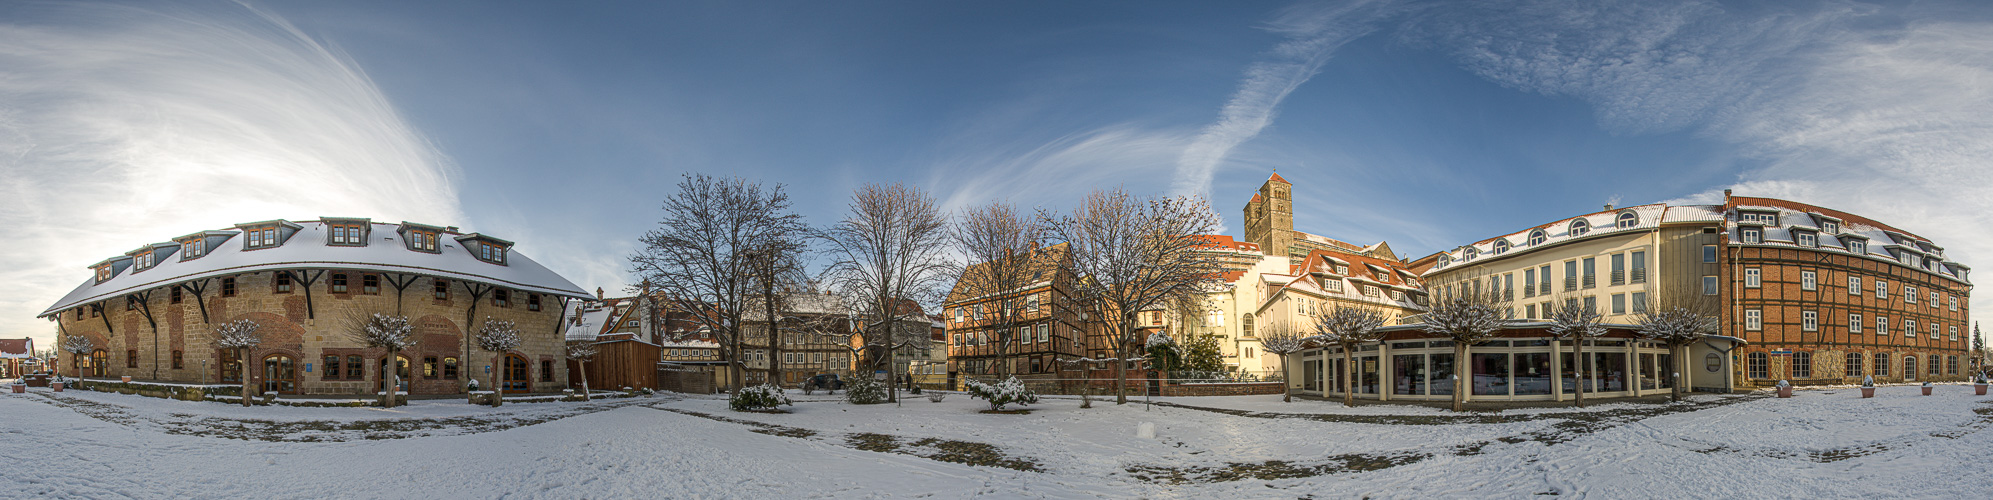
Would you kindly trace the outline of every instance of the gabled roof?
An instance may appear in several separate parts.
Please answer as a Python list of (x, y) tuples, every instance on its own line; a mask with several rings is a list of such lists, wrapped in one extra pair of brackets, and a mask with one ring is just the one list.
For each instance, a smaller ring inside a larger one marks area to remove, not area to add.
[[(1441, 253), (1441, 258), (1421, 274), (1428, 275), (1463, 266), (1477, 265), (1483, 262), (1530, 252), (1540, 248), (1555, 246), (1570, 241), (1585, 240), (1617, 234), (1626, 234), (1652, 231), (1659, 227), (1668, 208), (1665, 204), (1656, 203), (1629, 207), (1618, 207), (1564, 219), (1480, 241)], [(1638, 218), (1631, 227), (1621, 228), (1616, 226), (1617, 218), (1624, 213), (1633, 213)], [(1540, 229), (1546, 240), (1538, 246), (1529, 245), (1529, 237)], [(1579, 220), (1584, 221), (1587, 231), (1582, 234), (1573, 235), (1572, 226)], [(1509, 243), (1509, 250), (1498, 254), (1494, 244), (1497, 240)], [(1474, 250), (1472, 259), (1466, 257), (1469, 249)]]
[(1273, 172), (1268, 180), (1271, 181), (1291, 184), (1283, 178), (1276, 173), (1278, 172)]
[[(165, 259), (143, 273), (122, 273), (99, 284), (91, 278), (37, 316), (46, 316), (80, 305), (139, 291), (197, 279), (216, 278), (274, 269), (317, 268), (406, 273), (449, 279), (484, 283), (529, 292), (587, 298), (593, 297), (558, 274), (516, 251), (510, 252), (507, 266), (493, 266), (463, 252), (426, 252), (409, 250), (401, 244), (354, 246), (338, 246), (321, 243), (328, 241), (326, 225), (320, 221), (293, 223), (286, 221), (268, 221), (244, 225), (279, 223), (299, 228), (288, 244), (247, 251), (240, 245), (216, 245), (200, 258), (191, 260)], [(97, 265), (131, 258), (120, 255)], [(374, 231), (381, 235), (395, 231)]]
[[(1049, 283), (1056, 278), (1070, 258), (1070, 245), (1065, 243), (1038, 247), (1014, 254), (1008, 259), (1029, 259), (1024, 282), (1016, 291), (1026, 290)], [(958, 279), (945, 300), (949, 303), (953, 303), (976, 298), (967, 295), (972, 291), (965, 289), (970, 286), (970, 279)], [(974, 263), (966, 269), (961, 278), (965, 278), (989, 266), (990, 262)], [(1030, 276), (1038, 276), (1035, 280)]]
[(23, 357), (32, 355), (32, 347), (33, 343), (31, 338), (25, 338), (21, 339), (0, 339), (0, 357)]

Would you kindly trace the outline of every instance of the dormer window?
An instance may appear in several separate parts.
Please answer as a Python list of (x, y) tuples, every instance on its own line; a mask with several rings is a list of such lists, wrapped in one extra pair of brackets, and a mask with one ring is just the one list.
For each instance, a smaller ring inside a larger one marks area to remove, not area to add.
[(151, 268), (156, 264), (155, 253), (151, 251), (146, 251), (133, 256), (133, 264), (134, 272), (141, 271)]
[(1795, 231), (1795, 240), (1798, 245), (1804, 247), (1817, 247), (1817, 236), (1811, 232)]
[(1848, 250), (1852, 253), (1860, 255), (1866, 255), (1866, 243), (1864, 240), (1856, 239), (1851, 239), (1848, 243)]
[(1639, 221), (1638, 213), (1627, 211), (1619, 214), (1616, 218), (1615, 228), (1631, 228), (1637, 225)]
[(346, 246), (365, 246), (366, 229), (365, 225), (341, 223), (343, 224), (329, 224), (330, 240), (328, 244)]
[(205, 252), (205, 239), (197, 239), (189, 240), (181, 243), (181, 253), (183, 261), (201, 257)]
[(1528, 245), (1533, 247), (1544, 244), (1547, 240), (1547, 234), (1540, 229), (1538, 229), (1531, 232), (1528, 238)]
[(488, 243), (477, 242), (479, 259), (489, 262), (501, 264), (505, 263), (506, 248)]
[(97, 268), (97, 274), (96, 281), (99, 283), (109, 280), (113, 275), (113, 267), (109, 265), (104, 265)]
[(423, 231), (410, 231), (407, 236), (409, 248), (412, 250), (432, 252), (438, 252), (437, 241), (437, 234), (433, 232)]
[(1831, 220), (1823, 220), (1821, 226), (1822, 231), (1828, 234), (1838, 234), (1840, 231), (1839, 223)]
[(1740, 231), (1744, 243), (1749, 244), (1758, 244), (1762, 243), (1762, 230), (1755, 228), (1745, 228)]
[(1339, 275), (1348, 276), (1348, 267), (1345, 265), (1336, 265), (1336, 273)]
[(1470, 260), (1478, 257), (1478, 249), (1470, 247), (1464, 251), (1463, 256), (1463, 260)]
[(274, 247), (279, 245), (280, 241), (275, 227), (261, 227), (247, 229), (248, 236), (247, 245), (248, 249), (257, 249)]
[(1581, 218), (1573, 221), (1570, 225), (1568, 231), (1571, 236), (1581, 236), (1589, 232), (1590, 226), (1587, 220)]
[(1774, 212), (1741, 212), (1738, 220), (1744, 222), (1754, 222), (1766, 225), (1778, 225), (1778, 215)]
[(1505, 238), (1501, 240), (1497, 240), (1493, 246), (1493, 252), (1498, 255), (1503, 254), (1510, 250), (1511, 246)]

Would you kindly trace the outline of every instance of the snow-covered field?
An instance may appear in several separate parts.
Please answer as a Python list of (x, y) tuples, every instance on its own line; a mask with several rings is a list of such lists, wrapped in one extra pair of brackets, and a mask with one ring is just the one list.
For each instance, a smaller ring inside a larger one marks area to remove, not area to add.
[[(1967, 386), (1950, 385), (1925, 398), (1913, 386), (1884, 387), (1875, 399), (1859, 399), (1856, 389), (1801, 390), (1794, 399), (1702, 395), (1680, 405), (1609, 404), (1581, 412), (1542, 409), (1458, 414), (1422, 407), (1370, 406), (1346, 409), (1331, 401), (1280, 402), (1278, 396), (1158, 399), (1159, 405), (1101, 403), (1082, 410), (1077, 400), (1047, 398), (1025, 415), (983, 414), (981, 402), (956, 394), (939, 403), (911, 397), (900, 405), (853, 406), (822, 396), (801, 396), (787, 414), (737, 413), (716, 398), (672, 395), (580, 403), (511, 404), (495, 409), (448, 401), (423, 401), (397, 409), (244, 407), (79, 391), (0, 395), (0, 480), (0, 497), (597, 498), (1045, 497), (1066, 498), (1534, 497), (1547, 494), (1626, 498), (1902, 497), (1979, 498), (1993, 485), (1982, 463), (1993, 450), (1993, 396), (1975, 397)], [(1155, 424), (1154, 438), (1137, 437), (1142, 423)]]

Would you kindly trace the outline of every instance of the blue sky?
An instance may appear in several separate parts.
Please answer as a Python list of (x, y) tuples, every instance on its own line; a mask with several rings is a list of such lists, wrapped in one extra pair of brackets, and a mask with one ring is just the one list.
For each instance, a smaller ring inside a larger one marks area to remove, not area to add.
[(812, 223), (830, 223), (853, 187), (864, 182), (910, 181), (955, 207), (1001, 199), (1056, 210), (1090, 189), (1119, 185), (1136, 192), (1206, 194), (1234, 234), (1245, 198), (1274, 170), (1296, 184), (1298, 228), (1362, 244), (1384, 240), (1409, 257), (1618, 203), (1705, 200), (1727, 187), (1746, 195), (1784, 197), (1867, 215), (1933, 239), (1965, 263), (1988, 252), (1993, 170), (1983, 167), (1993, 147), (1993, 7), (1967, 2), (1377, 2), (785, 2), (306, 2), (89, 4), (15, 3), (0, 7), (0, 166), (11, 201), (0, 201), (0, 238), (29, 243), (0, 250), (0, 259), (21, 265), (0, 272), (0, 335), (52, 337), (52, 327), (30, 317), (87, 277), (82, 267), (150, 241), (243, 221), (337, 215), (451, 224), (519, 241), (522, 250), (587, 288), (617, 289), (636, 237), (658, 218), (657, 204), (683, 172), (704, 172), (785, 184)]

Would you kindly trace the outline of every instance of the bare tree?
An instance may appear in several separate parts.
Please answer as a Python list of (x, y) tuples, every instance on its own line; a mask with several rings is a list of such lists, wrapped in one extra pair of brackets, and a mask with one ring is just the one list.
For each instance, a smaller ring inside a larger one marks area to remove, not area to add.
[(1315, 316), (1313, 326), (1314, 334), (1311, 338), (1324, 343), (1331, 343), (1340, 346), (1345, 356), (1345, 371), (1338, 376), (1342, 380), (1346, 406), (1353, 406), (1354, 383), (1358, 369), (1354, 361), (1354, 352), (1361, 344), (1379, 340), (1382, 336), (1378, 330), (1386, 320), (1386, 314), (1377, 308), (1338, 304), (1327, 312)]
[(1303, 335), (1284, 320), (1267, 321), (1260, 329), (1259, 338), (1261, 351), (1275, 355), (1281, 360), (1282, 368), (1283, 402), (1291, 402), (1290, 378), (1286, 376), (1288, 367), (1285, 356), (1303, 351), (1309, 344), (1305, 341)]
[[(803, 276), (803, 264), (798, 255), (805, 249), (801, 240), (789, 237), (764, 238), (760, 246), (748, 250), (750, 288), (756, 294), (750, 301), (757, 309), (763, 322), (763, 328), (746, 336), (766, 343), (755, 347), (765, 348), (768, 354), (766, 382), (780, 387), (782, 382), (782, 362), (783, 330), (781, 323), (784, 313), (792, 310), (792, 296), (796, 290), (809, 288)], [(752, 320), (747, 323), (752, 330)]]
[(1657, 304), (1649, 304), (1637, 317), (1638, 332), (1641, 336), (1661, 342), (1670, 349), (1671, 366), (1666, 367), (1671, 378), (1671, 400), (1680, 401), (1684, 391), (1679, 366), (1685, 362), (1686, 352), (1685, 347), (1717, 333), (1720, 325), (1718, 318), (1720, 304), (1711, 296), (1684, 293), (1671, 295)]
[(363, 345), (373, 348), (381, 348), (386, 351), (381, 376), (384, 386), (381, 396), (383, 408), (394, 406), (400, 383), (399, 378), (399, 353), (415, 346), (412, 326), (407, 317), (403, 316), (374, 313), (363, 318), (357, 318), (350, 328), (350, 336)]
[[(934, 303), (940, 288), (949, 277), (952, 264), (942, 250), (950, 239), (947, 218), (931, 197), (912, 186), (868, 184), (856, 189), (845, 218), (817, 233), (826, 244), (829, 255), (834, 259), (823, 275), (825, 283), (848, 297), (866, 302), (862, 349), (883, 350), (883, 360), (873, 360), (867, 372), (876, 371), (882, 361), (891, 367), (892, 356), (905, 346), (896, 331), (902, 315), (918, 314), (918, 310), (907, 310), (909, 304)], [(897, 401), (898, 384), (889, 384), (888, 401)], [(925, 343), (928, 335), (904, 341)]]
[(1567, 299), (1551, 307), (1551, 324), (1549, 331), (1558, 338), (1569, 340), (1573, 346), (1574, 371), (1576, 376), (1574, 404), (1581, 409), (1584, 405), (1585, 384), (1591, 379), (1592, 362), (1586, 357), (1583, 348), (1589, 341), (1603, 336), (1609, 331), (1603, 324), (1603, 315), (1598, 312), (1596, 305), (1590, 306), (1583, 305), (1579, 301)]
[(590, 390), (586, 373), (586, 364), (592, 357), (598, 353), (597, 349), (593, 344), (584, 342), (567, 345), (566, 354), (568, 358), (577, 362), (580, 369), (583, 401), (588, 401), (590, 397)]
[(510, 363), (507, 358), (508, 352), (518, 347), (521, 342), (516, 325), (510, 321), (496, 320), (488, 317), (475, 336), (475, 341), (482, 350), (494, 353), (494, 363), (498, 368), (492, 371), (493, 383), (491, 387), (493, 392), (490, 401), (492, 407), (502, 406), (503, 381), (509, 376)]
[[(215, 338), (214, 343), (217, 347), (236, 350), (241, 384), (241, 400), (244, 407), (252, 406), (252, 386), (248, 359), (253, 348), (260, 344), (261, 339), (257, 331), (260, 325), (252, 320), (244, 319), (217, 325), (214, 330)], [(87, 344), (89, 340), (85, 339), (83, 343)]]
[(1132, 196), (1119, 189), (1092, 192), (1069, 215), (1059, 216), (1041, 212), (1048, 236), (1071, 245), (1071, 265), (1081, 288), (1092, 288), (1090, 295), (1098, 297), (1108, 326), (1107, 342), (1119, 360), (1115, 365), (1117, 405), (1127, 403), (1125, 390), (1127, 362), (1137, 358), (1143, 343), (1137, 327), (1136, 313), (1179, 303), (1202, 292), (1215, 279), (1222, 267), (1213, 253), (1199, 251), (1207, 246), (1198, 236), (1214, 232), (1220, 219), (1201, 198), (1185, 196), (1145, 199)]
[(1452, 340), (1455, 347), (1453, 401), (1452, 411), (1464, 411), (1465, 399), (1471, 385), (1471, 375), (1468, 362), (1469, 346), (1492, 336), (1503, 324), (1507, 315), (1501, 295), (1492, 290), (1484, 292), (1478, 290), (1468, 291), (1464, 290), (1460, 293), (1435, 301), (1433, 307), (1423, 315), (1426, 332), (1443, 335)]
[(790, 201), (780, 185), (765, 189), (759, 184), (736, 179), (717, 179), (702, 174), (686, 176), (678, 185), (679, 190), (663, 201), (664, 216), (657, 227), (640, 238), (642, 248), (630, 259), (637, 277), (659, 287), (659, 296), (669, 310), (682, 313), (696, 332), (704, 333), (719, 343), (719, 351), (732, 374), (729, 392), (736, 392), (744, 381), (743, 316), (754, 294), (752, 279), (753, 251), (771, 247), (771, 241), (792, 238), (803, 233), (802, 217), (790, 212)]
[(1033, 274), (1044, 268), (1031, 252), (1037, 245), (1041, 220), (1020, 212), (1012, 204), (993, 202), (987, 205), (969, 208), (961, 214), (949, 238), (956, 250), (969, 260), (949, 297), (949, 303), (975, 302), (979, 313), (977, 319), (981, 327), (994, 333), (997, 356), (997, 375), (1000, 380), (1012, 372), (1008, 355), (1019, 340), (1014, 334), (1023, 306), (1019, 290), (1033, 283)]

